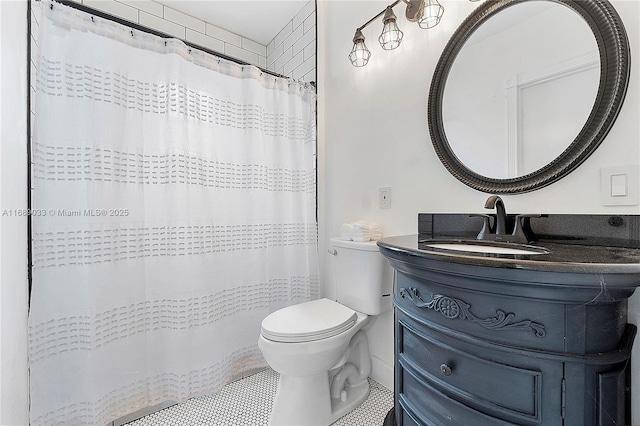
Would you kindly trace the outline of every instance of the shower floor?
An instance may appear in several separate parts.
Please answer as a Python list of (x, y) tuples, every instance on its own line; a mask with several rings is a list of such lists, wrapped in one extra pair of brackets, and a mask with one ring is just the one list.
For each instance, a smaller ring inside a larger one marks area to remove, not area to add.
[[(184, 403), (172, 406), (141, 418), (126, 425), (128, 426), (194, 426), (198, 425), (215, 426), (260, 426), (267, 425), (277, 387), (278, 375), (275, 371), (268, 369), (226, 385), (218, 394), (190, 399)], [(363, 404), (334, 423), (333, 426), (381, 426), (387, 413), (393, 406), (393, 392), (369, 378), (370, 386), (370, 394), (368, 398)]]

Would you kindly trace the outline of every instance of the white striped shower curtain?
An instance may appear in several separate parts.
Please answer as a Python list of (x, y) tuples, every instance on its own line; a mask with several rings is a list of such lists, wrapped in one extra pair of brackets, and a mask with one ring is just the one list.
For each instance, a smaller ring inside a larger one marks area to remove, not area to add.
[(43, 2), (44, 15), (40, 21), (32, 159), (32, 289), (29, 322), (31, 425), (102, 425), (134, 411), (169, 400), (179, 401), (217, 391), (224, 383), (266, 365), (257, 347), (261, 319), (275, 309), (318, 297), (315, 156), (315, 89), (309, 85), (267, 75), (253, 66), (242, 66), (187, 47), (180, 40), (166, 40), (62, 5)]

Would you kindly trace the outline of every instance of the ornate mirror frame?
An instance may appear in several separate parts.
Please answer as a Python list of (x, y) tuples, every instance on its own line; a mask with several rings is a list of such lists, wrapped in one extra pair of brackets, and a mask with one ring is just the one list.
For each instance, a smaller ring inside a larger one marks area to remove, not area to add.
[(615, 122), (625, 97), (630, 75), (630, 49), (626, 32), (618, 13), (607, 0), (548, 0), (567, 6), (581, 16), (589, 26), (595, 37), (598, 46), (600, 62), (600, 82), (593, 108), (586, 122), (572, 143), (556, 158), (545, 166), (531, 173), (519, 177), (502, 179), (483, 176), (466, 167), (457, 157), (449, 144), (444, 129), (442, 109), (445, 86), (449, 72), (460, 50), (475, 30), (493, 16), (506, 8), (529, 0), (486, 0), (458, 28), (446, 45), (434, 72), (429, 93), (427, 119), (431, 139), (435, 150), (441, 162), (452, 175), (465, 184), (480, 191), (497, 194), (502, 193), (525, 193), (544, 187), (560, 179), (575, 169), (591, 155), (604, 139)]

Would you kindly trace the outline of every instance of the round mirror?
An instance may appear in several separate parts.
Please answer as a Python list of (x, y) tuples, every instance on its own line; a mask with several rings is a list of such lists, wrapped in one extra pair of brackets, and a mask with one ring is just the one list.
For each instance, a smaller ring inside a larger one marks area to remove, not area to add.
[(434, 148), (446, 168), (457, 178), (473, 188), (490, 193), (517, 193), (530, 191), (547, 185), (561, 178), (582, 163), (600, 144), (615, 121), (625, 95), (629, 74), (629, 50), (627, 37), (617, 13), (607, 1), (539, 0), (488, 0), (466, 19), (447, 44), (434, 73), (428, 104), (428, 122)]

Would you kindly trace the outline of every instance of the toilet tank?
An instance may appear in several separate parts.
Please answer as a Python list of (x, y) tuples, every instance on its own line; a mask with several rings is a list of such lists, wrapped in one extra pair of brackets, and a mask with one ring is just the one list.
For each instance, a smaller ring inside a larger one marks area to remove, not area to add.
[(334, 252), (334, 270), (336, 286), (336, 298), (339, 303), (349, 307), (354, 310), (370, 315), (378, 315), (392, 309), (392, 301), (393, 272), (387, 260), (379, 251), (376, 242), (357, 242), (344, 240), (332, 237), (331, 242)]

